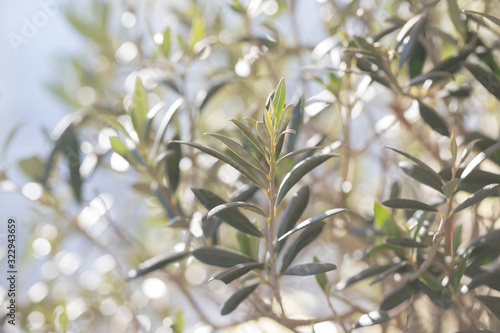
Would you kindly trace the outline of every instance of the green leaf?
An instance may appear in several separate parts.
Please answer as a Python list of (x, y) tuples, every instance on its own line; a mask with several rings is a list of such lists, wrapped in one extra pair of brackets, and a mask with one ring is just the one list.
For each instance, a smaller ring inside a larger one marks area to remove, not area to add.
[(412, 239), (406, 238), (397, 237), (395, 238), (387, 238), (386, 241), (389, 244), (398, 246), (402, 247), (417, 248), (425, 248), (428, 246), (424, 244), (416, 241)]
[(419, 37), (423, 30), (425, 26), (426, 20), (426, 14), (419, 14), (410, 19), (403, 27), (398, 35), (396, 39), (397, 41), (396, 48), (395, 46), (396, 51), (400, 53), (399, 67), (401, 68), (404, 63), (408, 58), (411, 54), (417, 42)]
[[(263, 236), (261, 232), (252, 224), (248, 218), (236, 209), (232, 209), (230, 210), (224, 210), (219, 212), (218, 215), (222, 220), (230, 225), (236, 229), (240, 231), (254, 236), (261, 237)], [(227, 204), (226, 202), (215, 194), (207, 190), (202, 189), (198, 189), (192, 188), (192, 191), (203, 206), (210, 211), (218, 206)]]
[(286, 129), (292, 117), (293, 111), (295, 106), (292, 104), (288, 104), (284, 109), (280, 118), (277, 129), (276, 136), (280, 136)]
[(191, 252), (187, 251), (188, 252), (182, 252), (171, 254), (171, 253), (164, 255), (159, 255), (149, 259), (140, 264), (137, 268), (130, 270), (127, 275), (127, 280), (132, 280), (151, 272), (162, 268), (169, 264), (176, 262), (186, 257)]
[(205, 33), (205, 28), (202, 17), (198, 16), (193, 19), (193, 21), (191, 26), (190, 37), (190, 47), (192, 50), (196, 43), (200, 41), (203, 37)]
[(207, 218), (210, 218), (215, 215), (218, 215), (229, 210), (236, 210), (240, 208), (248, 210), (265, 217), (267, 216), (259, 207), (253, 204), (245, 202), (229, 202), (217, 206), (210, 210), (211, 211), (207, 214)]
[(382, 205), (392, 208), (401, 209), (416, 210), (420, 210), (436, 212), (438, 211), (438, 209), (421, 202), (414, 200), (397, 198), (399, 199), (393, 199), (382, 202)]
[(425, 271), (424, 271), (420, 274), (418, 279), (423, 283), (430, 288), (435, 291), (440, 291), (444, 288), (439, 280), (436, 276), (427, 270)]
[(310, 263), (308, 264), (304, 264), (291, 267), (286, 270), (282, 275), (289, 275), (306, 276), (319, 274), (334, 270), (338, 267), (334, 264), (326, 263)]
[(381, 273), (394, 266), (394, 263), (390, 263), (385, 265), (375, 265), (371, 266), (352, 276), (346, 280), (338, 283), (335, 288), (338, 292), (339, 291), (343, 290), (353, 284), (373, 276)]
[(347, 209), (341, 208), (339, 209), (332, 209), (305, 220), (297, 225), (295, 228), (285, 233), (285, 234), (278, 238), (278, 242), (279, 242), (288, 237), (292, 234), (303, 229), (308, 228), (321, 221), (322, 221), (327, 218), (342, 212), (347, 211)]
[(290, 121), (290, 129), (292, 129), (296, 131), (297, 135), (289, 137), (287, 141), (286, 151), (291, 153), (294, 149), (297, 137), (298, 134), (301, 126), (302, 120), (302, 108), (303, 104), (302, 99), (301, 97), (295, 106), (292, 112), (292, 117)]
[(231, 250), (217, 246), (210, 247), (203, 247), (192, 251), (192, 255), (201, 262), (210, 265), (229, 268), (238, 265), (238, 264), (254, 262), (253, 259), (241, 253)]
[(408, 176), (416, 180), (421, 183), (430, 187), (442, 193), (443, 181), (435, 179), (435, 175), (419, 165), (409, 162), (403, 161), (399, 163), (399, 165), (402, 171)]
[(323, 149), (325, 147), (321, 146), (312, 146), (314, 147), (310, 147), (297, 150), (291, 152), (283, 156), (277, 160), (277, 164), (283, 160), (284, 160), (291, 157), (304, 153), (319, 149)]
[(239, 249), (241, 252), (251, 257), (252, 257), (252, 248), (249, 236), (246, 234), (241, 232), (237, 232), (236, 237)]
[(448, 9), (449, 15), (454, 26), (458, 33), (462, 35), (465, 31), (466, 28), (464, 20), (462, 20), (461, 15), (462, 12), (458, 6), (457, 1), (458, 0), (447, 0), (448, 5)]
[(169, 27), (167, 27), (164, 32), (163, 37), (162, 46), (162, 50), (167, 59), (170, 53), (171, 41), (171, 28)]
[(179, 110), (180, 106), (184, 103), (184, 99), (181, 97), (172, 103), (164, 115), (156, 133), (155, 139), (152, 151), (156, 154), (163, 140), (167, 130), (167, 128), (176, 112)]
[(256, 129), (258, 134), (260, 138), (263, 142), (269, 151), (271, 147), (271, 140), (269, 132), (266, 126), (263, 122), (257, 121), (256, 124)]
[(229, 83), (232, 81), (228, 80), (223, 80), (212, 85), (204, 95), (199, 105), (199, 110), (202, 111), (208, 103), (216, 94), (216, 93)]
[(392, 150), (404, 156), (412, 161), (422, 168), (421, 169), (425, 170), (425, 176), (430, 180), (430, 184), (432, 184), (432, 186), (428, 184), (426, 184), (440, 191), (443, 184), (443, 182), (440, 176), (431, 168), (426, 164), (425, 163), (409, 154), (392, 147), (386, 146), (384, 146), (384, 147)]
[(252, 263), (246, 263), (238, 264), (223, 271), (210, 278), (209, 281), (218, 280), (223, 281), (226, 285), (238, 278), (255, 269), (263, 269), (265, 264), (261, 263), (254, 262)]
[(477, 203), (496, 192), (499, 186), (499, 184), (490, 184), (475, 192), (471, 195), (463, 202), (453, 210), (453, 213), (456, 213)]
[(272, 103), (273, 106), (276, 113), (276, 121), (279, 122), (281, 121), (282, 114), (285, 103), (286, 97), (286, 90), (284, 78), (282, 78), (279, 83), (275, 91), (274, 97)]
[(28, 158), (22, 159), (17, 162), (17, 164), (23, 173), (31, 180), (38, 182), (43, 182), (44, 174), (44, 166), (42, 161), (36, 156), (33, 156)]
[(413, 51), (410, 55), (408, 68), (409, 74), (412, 79), (422, 74), (422, 72), (425, 62), (427, 54), (425, 47), (418, 41), (417, 42)]
[(376, 311), (373, 311), (367, 314), (363, 314), (359, 319), (353, 326), (353, 329), (370, 326), (381, 324), (389, 321), (390, 319), (386, 311), (380, 310)]
[(393, 265), (376, 276), (375, 279), (370, 282), (370, 285), (372, 285), (379, 282), (384, 279), (390, 275), (399, 271), (403, 268), (407, 266), (407, 262), (405, 261), (399, 261), (401, 262), (397, 262), (393, 263)]
[[(323, 273), (319, 273), (315, 274), (315, 278), (320, 288), (326, 293), (324, 294), (329, 296), (329, 290), (327, 293), (327, 287), (328, 281), (327, 277), (325, 272), (321, 272)], [(319, 263), (319, 259), (315, 256), (313, 258), (313, 262), (315, 263)], [(331, 289), (331, 285), (330, 284), (330, 288), (328, 288), (329, 289)]]
[(388, 311), (394, 308), (403, 302), (411, 297), (411, 296), (416, 294), (417, 290), (413, 286), (406, 284), (396, 289), (386, 296), (380, 305), (380, 310)]
[[(180, 144), (177, 142), (169, 142), (167, 145), (167, 150), (171, 150), (173, 153), (167, 158), (166, 163), (166, 171), (169, 182), (170, 188), (174, 193), (178, 187), (180, 176), (180, 169), (179, 165), (182, 157)], [(173, 139), (177, 141), (179, 138), (178, 134)]]
[(494, 153), (500, 150), (500, 142), (495, 143), (497, 144), (492, 145), (485, 150), (474, 157), (463, 171), (461, 174), (460, 178), (460, 182), (462, 182), (465, 178), (469, 176), (469, 174), (479, 166), (485, 159), (489, 157)]
[(268, 183), (266, 178), (258, 174), (255, 176), (249, 172), (240, 164), (234, 160), (227, 156), (221, 152), (214, 149), (213, 148), (196, 143), (180, 141), (173, 141), (179, 143), (188, 145), (198, 149), (205, 153), (206, 153), (230, 165), (237, 170), (244, 176), (250, 180), (256, 185), (263, 189), (267, 189)]
[(110, 143), (113, 150), (121, 156), (129, 163), (137, 168), (138, 162), (135, 156), (129, 148), (117, 137), (109, 137)]
[(479, 295), (474, 296), (487, 308), (491, 311), (496, 318), (500, 320), (500, 297), (489, 296)]
[(481, 66), (470, 63), (465, 63), (465, 66), (483, 86), (493, 95), (500, 101), (500, 80), (497, 75), (493, 72), (485, 69)]
[(136, 79), (135, 87), (132, 98), (133, 101), (132, 106), (131, 117), (133, 126), (139, 137), (139, 138), (143, 138), (144, 126), (147, 116), (148, 109), (147, 108), (146, 93), (141, 79), (138, 76)]
[(488, 14), (475, 11), (469, 10), (461, 10), (466, 14), (474, 14), (482, 16), (486, 18), (497, 25), (500, 26), (500, 19)]
[(264, 147), (262, 143), (251, 131), (246, 125), (239, 121), (235, 119), (230, 119), (230, 121), (231, 121), (238, 126), (245, 136), (252, 144), (252, 145), (264, 155), (266, 155), (266, 152)]
[(461, 224), (455, 228), (453, 235), (453, 250), (455, 254), (462, 242), (462, 237), (463, 225)]
[(442, 190), (443, 194), (448, 198), (449, 198), (454, 194), (457, 189), (459, 183), (459, 179), (457, 178), (455, 178), (451, 180), (444, 185), (443, 184)]
[(324, 222), (320, 222), (304, 230), (300, 233), (288, 247), (284, 253), (282, 262), (281, 273), (282, 274), (286, 271), (297, 255), (301, 250), (316, 239), (320, 235), (325, 224)]
[(401, 233), (398, 226), (396, 222), (388, 210), (383, 207), (380, 203), (374, 201), (374, 216), (375, 222), (384, 233), (387, 237), (400, 237)]
[(122, 124), (117, 120), (108, 116), (104, 115), (98, 115), (98, 120), (105, 122), (106, 124), (110, 126), (114, 129), (119, 131), (123, 134), (127, 136), (128, 138), (132, 139), (132, 138), (128, 132)]
[[(304, 211), (308, 203), (309, 199), (310, 189), (308, 185), (304, 185), (294, 194), (288, 203), (282, 216), (280, 222), (278, 229), (277, 237), (279, 238), (293, 228)], [(283, 247), (286, 241), (286, 239), (277, 244), (275, 250), (276, 253), (279, 253)]]
[(287, 174), (280, 185), (279, 189), (277, 194), (276, 205), (279, 205), (283, 198), (294, 185), (305, 175), (310, 171), (324, 162), (330, 158), (340, 156), (336, 154), (320, 154), (308, 158), (296, 164)]
[(176, 313), (175, 317), (175, 321), (171, 327), (172, 327), (173, 333), (183, 333), (184, 331), (184, 319), (183, 312), (182, 310), (178, 310)]
[(74, 195), (77, 202), (81, 203), (82, 199), (82, 185), (83, 181), (80, 173), (80, 169), (81, 163), (79, 149), (79, 143), (75, 133), (72, 129), (70, 132), (70, 136), (68, 140), (67, 145), (63, 150), (64, 155), (66, 159), (69, 168), (70, 174), (71, 186)]
[(257, 287), (260, 283), (257, 283), (250, 286), (244, 288), (238, 291), (231, 296), (225, 303), (221, 310), (221, 315), (226, 315), (230, 313), (236, 309), (240, 303), (244, 301)]
[(223, 143), (240, 158), (253, 167), (264, 174), (267, 174), (267, 171), (245, 148), (235, 141), (225, 136), (217, 134), (212, 134), (208, 133), (207, 135), (214, 137), (219, 140)]
[(425, 123), (427, 123), (433, 130), (442, 135), (449, 137), (450, 133), (448, 127), (448, 126), (441, 116), (438, 115), (436, 111), (422, 102), (418, 100), (419, 110), (420, 114)]

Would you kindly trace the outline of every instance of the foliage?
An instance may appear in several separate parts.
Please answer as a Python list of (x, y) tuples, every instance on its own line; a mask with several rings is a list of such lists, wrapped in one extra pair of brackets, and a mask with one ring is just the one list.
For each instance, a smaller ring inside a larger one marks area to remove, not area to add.
[[(408, 331), (474, 330), (497, 331), (500, 326), (499, 276), (500, 162), (499, 124), (500, 74), (498, 56), (500, 12), (487, 1), (351, 1), (254, 1), (205, 2), (193, 1), (169, 6), (167, 12), (174, 20), (163, 27), (153, 8), (130, 5), (121, 18), (124, 28), (115, 32), (111, 23), (120, 11), (105, 2), (93, 1), (91, 21), (67, 12), (70, 24), (88, 40), (91, 56), (69, 58), (67, 63), (80, 93), (75, 96), (64, 78), (48, 87), (73, 109), (52, 131), (51, 151), (17, 162), (29, 181), (18, 191), (39, 204), (37, 210), (54, 217), (54, 223), (43, 222), (58, 231), (52, 236), (33, 225), (35, 237), (50, 241), (52, 251), (40, 260), (60, 266), (65, 253), (81, 251), (88, 246), (115, 263), (100, 272), (98, 285), (83, 284), (59, 298), (55, 292), (22, 305), (23, 313), (42, 312), (47, 331), (148, 331), (165, 326), (174, 332), (196, 331), (198, 321), (215, 330), (254, 324), (265, 327), (267, 318), (284, 330), (321, 332), (321, 323), (332, 322), (338, 332), (376, 325)], [(74, 272), (48, 275), (40, 282), (52, 291), (74, 279)], [(0, 172), (0, 189), (16, 190), (5, 171)], [(86, 241), (80, 249), (68, 250), (72, 237)], [(307, 25), (306, 9), (322, 27)], [(310, 37), (305, 29), (315, 29), (321, 32)], [(29, 189), (40, 188), (41, 194), (33, 196)], [(34, 325), (26, 314), (24, 326)], [(6, 147), (20, 127), (15, 126)], [(85, 305), (74, 311), (77, 299)], [(82, 98), (82, 90), (95, 98)]]

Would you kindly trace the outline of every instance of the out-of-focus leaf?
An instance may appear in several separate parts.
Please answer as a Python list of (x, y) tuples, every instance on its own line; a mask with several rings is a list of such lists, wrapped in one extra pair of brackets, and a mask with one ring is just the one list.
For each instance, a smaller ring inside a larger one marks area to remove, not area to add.
[(262, 216), (266, 217), (267, 215), (257, 206), (253, 204), (245, 202), (229, 202), (217, 206), (210, 210), (211, 211), (207, 214), (207, 218), (210, 218), (215, 215), (218, 215), (228, 210), (236, 210), (239, 208), (251, 211)]
[(483, 161), (494, 153), (500, 150), (500, 142), (497, 142), (497, 143), (489, 147), (485, 150), (474, 157), (463, 171), (460, 176), (460, 180), (461, 182), (475, 169), (480, 165)]
[(202, 39), (205, 33), (205, 28), (203, 20), (201, 16), (196, 16), (193, 20), (191, 27), (189, 43), (190, 43), (190, 48), (193, 49), (194, 45)]
[(131, 117), (133, 126), (139, 137), (139, 138), (143, 138), (144, 125), (147, 115), (148, 110), (147, 108), (146, 93), (141, 79), (138, 76), (136, 79), (135, 87), (132, 98), (133, 102), (132, 104)]
[(228, 249), (217, 246), (213, 246), (211, 247), (203, 247), (192, 251), (192, 255), (197, 259), (203, 263), (210, 265), (229, 268), (238, 265), (238, 264), (254, 262), (253, 259), (241, 253)]
[(425, 294), (426, 294), (430, 301), (435, 305), (441, 309), (447, 310), (453, 306), (454, 302), (451, 298), (450, 293), (448, 289), (444, 288), (438, 283), (435, 286), (435, 288), (440, 288), (440, 290), (435, 290), (431, 288), (426, 284), (422, 282), (422, 274), (418, 280), (413, 283), (413, 285)]
[(461, 11), (459, 7), (458, 8), (457, 0), (447, 0), (448, 6), (448, 12), (450, 16), (452, 22), (456, 30), (461, 34), (465, 33), (465, 23), (463, 19), (462, 21), (461, 15)]
[(401, 67), (411, 54), (414, 48), (418, 41), (419, 36), (422, 32), (426, 22), (426, 15), (422, 13), (417, 15), (412, 18), (405, 24), (396, 38), (397, 42), (395, 49), (400, 53), (399, 67)]
[(182, 310), (178, 310), (175, 316), (175, 321), (171, 327), (172, 327), (173, 333), (183, 333), (184, 331), (184, 319), (183, 312)]
[(275, 91), (274, 97), (272, 101), (272, 104), (276, 113), (277, 117), (277, 122), (280, 122), (282, 115), (283, 109), (285, 104), (286, 96), (286, 90), (284, 78), (281, 78), (281, 79)]
[(462, 237), (463, 227), (462, 223), (455, 228), (453, 235), (453, 250), (455, 254), (462, 242)]
[(112, 149), (126, 160), (127, 162), (136, 167), (138, 166), (138, 162), (135, 156), (131, 150), (117, 137), (109, 137), (110, 142)]
[(381, 273), (394, 266), (394, 263), (390, 263), (385, 265), (374, 265), (352, 276), (346, 280), (338, 283), (335, 288), (337, 291), (341, 291), (355, 283)]
[(205, 153), (206, 153), (230, 165), (237, 170), (244, 176), (250, 180), (256, 185), (263, 189), (266, 189), (268, 185), (267, 183), (267, 179), (260, 174), (258, 174), (255, 176), (249, 172), (240, 164), (234, 160), (230, 158), (221, 152), (214, 149), (210, 147), (202, 145), (197, 143), (180, 141), (173, 141), (179, 143), (188, 145), (198, 149)]
[(158, 149), (164, 138), (167, 128), (176, 112), (179, 110), (180, 106), (184, 103), (184, 99), (181, 97), (172, 103), (164, 115), (156, 133), (155, 141), (154, 142), (152, 151), (157, 154)]
[(488, 14), (475, 11), (469, 10), (464, 10), (462, 11), (466, 14), (474, 14), (479, 15), (485, 18), (486, 18), (497, 25), (500, 26), (500, 19)]
[(264, 269), (264, 263), (250, 262), (252, 263), (246, 263), (238, 264), (223, 271), (210, 278), (209, 281), (214, 280), (218, 280), (223, 281), (226, 285), (238, 278), (255, 269)]
[(188, 250), (187, 252), (182, 252), (171, 254), (171, 253), (164, 255), (159, 255), (149, 259), (140, 264), (137, 268), (130, 270), (127, 275), (127, 280), (132, 280), (151, 272), (162, 268), (169, 264), (176, 262), (184, 258), (190, 254)]
[(485, 69), (481, 66), (470, 63), (465, 63), (465, 66), (483, 86), (493, 95), (500, 101), (500, 80), (497, 75), (493, 72)]
[[(160, 202), (169, 217), (175, 221), (175, 218), (177, 218), (176, 211), (174, 207), (172, 205), (170, 198), (170, 194), (168, 190), (164, 185), (160, 184), (156, 184), (154, 185), (153, 186), (153, 191), (155, 195)], [(173, 220), (169, 221), (167, 225), (170, 226), (172, 221)]]
[(443, 288), (438, 278), (433, 274), (430, 271), (426, 270), (419, 275), (419, 280), (427, 286), (433, 290), (438, 291), (442, 290)]
[(406, 261), (399, 261), (401, 262), (397, 262), (393, 263), (392, 267), (390, 267), (376, 276), (375, 279), (370, 282), (370, 286), (384, 279), (390, 275), (399, 271), (404, 267), (408, 265), (407, 264)]
[[(229, 210), (224, 210), (219, 212), (218, 215), (222, 220), (230, 225), (236, 229), (242, 232), (258, 237), (262, 237), (262, 233), (252, 224), (248, 218), (236, 209)], [(191, 188), (192, 191), (203, 206), (210, 211), (218, 206), (222, 205), (227, 204), (226, 202), (215, 194), (209, 191), (202, 189), (197, 189)]]
[(411, 297), (411, 296), (416, 294), (417, 290), (413, 286), (406, 284), (396, 289), (387, 295), (384, 299), (380, 305), (380, 310), (388, 311), (394, 308), (403, 302)]
[(224, 305), (221, 310), (221, 315), (226, 315), (230, 313), (235, 310), (238, 306), (242, 302), (256, 289), (259, 284), (260, 283), (257, 283), (250, 286), (244, 288), (238, 291), (231, 296), (224, 304)]
[(301, 250), (312, 242), (320, 235), (325, 224), (324, 222), (320, 222), (304, 230), (300, 233), (288, 247), (284, 253), (280, 272), (283, 274), (287, 269)]
[(19, 160), (17, 163), (19, 167), (26, 176), (32, 180), (39, 182), (43, 182), (44, 174), (44, 166), (42, 161), (36, 156), (31, 157)]
[[(170, 142), (167, 145), (167, 149), (172, 151), (174, 153), (166, 159), (166, 171), (168, 178), (171, 191), (175, 192), (178, 186), (180, 178), (180, 168), (179, 166), (181, 158), (182, 158), (180, 144), (176, 142)], [(177, 134), (173, 139), (176, 141), (180, 138)]]
[(474, 296), (487, 308), (500, 320), (500, 297), (489, 296), (479, 295)]
[(403, 247), (416, 248), (423, 248), (427, 247), (426, 245), (416, 241), (412, 239), (406, 238), (396, 237), (398, 238), (387, 238), (386, 241), (389, 244)]
[(327, 272), (336, 269), (337, 267), (336, 265), (328, 263), (310, 263), (308, 264), (304, 264), (291, 267), (286, 270), (282, 275), (294, 275), (303, 276), (314, 275)]
[(216, 94), (220, 90), (230, 82), (232, 82), (229, 80), (223, 80), (223, 81), (215, 83), (203, 94), (203, 98), (200, 99), (199, 106), (200, 111), (202, 111), (208, 103)]
[[(479, 190), (483, 187), (495, 183), (500, 183), (500, 175), (489, 172), (484, 171), (476, 168), (466, 178), (461, 181), (458, 186), (457, 191), (465, 191), (471, 193), (475, 192)], [(448, 179), (451, 175), (451, 169), (448, 168), (441, 171), (440, 174), (443, 178)], [(456, 176), (460, 177), (464, 170), (465, 169), (461, 168), (457, 172)]]
[(482, 200), (496, 192), (499, 186), (499, 184), (490, 184), (475, 192), (471, 195), (463, 202), (453, 210), (453, 213), (456, 213), (481, 201)]
[(23, 122), (18, 122), (10, 131), (7, 136), (3, 144), (1, 152), (2, 159), (5, 159), (6, 154), (7, 156), (7, 151), (13, 139), (18, 132), (19, 130), (24, 124)]
[(468, 330), (462, 330), (455, 332), (458, 333), (494, 333), (493, 331), (480, 329), (470, 329)]
[(297, 137), (301, 126), (302, 118), (302, 99), (301, 97), (295, 106), (292, 112), (292, 115), (289, 128), (295, 130), (297, 134), (294, 136), (290, 136), (287, 141), (286, 151), (288, 152), (292, 152), (294, 150)]
[(359, 319), (353, 326), (353, 329), (370, 326), (381, 324), (389, 321), (390, 319), (386, 311), (382, 310), (377, 310), (379, 311), (373, 311), (367, 314), (363, 314)]
[(315, 224), (320, 222), (327, 218), (342, 212), (347, 211), (347, 209), (341, 208), (339, 209), (332, 209), (305, 220), (297, 225), (297, 226), (280, 237), (278, 238), (278, 242), (283, 240), (288, 237), (292, 234), (296, 232), (306, 228), (310, 228)]
[(469, 291), (474, 289), (479, 286), (484, 285), (486, 285), (498, 291), (500, 291), (500, 269), (496, 269), (491, 271), (479, 274), (472, 279), (472, 280), (467, 287)]
[(401, 233), (399, 228), (396, 222), (388, 210), (383, 207), (380, 203), (374, 201), (374, 216), (375, 222), (384, 233), (387, 237), (399, 237)]
[(171, 28), (169, 27), (167, 27), (164, 32), (163, 34), (162, 49), (163, 52), (167, 59), (170, 53), (171, 41)]
[(66, 146), (63, 150), (64, 155), (66, 159), (69, 168), (70, 174), (71, 186), (72, 190), (77, 202), (81, 203), (82, 197), (82, 185), (83, 181), (80, 173), (80, 169), (81, 163), (79, 149), (79, 142), (77, 136), (72, 130)]
[(425, 123), (427, 123), (433, 130), (442, 135), (449, 137), (450, 133), (448, 127), (448, 126), (441, 116), (438, 115), (437, 112), (427, 105), (420, 101), (418, 101), (419, 109), (420, 114)]
[(256, 160), (254, 156), (249, 153), (245, 148), (235, 141), (230, 138), (217, 134), (207, 134), (219, 140), (223, 143), (240, 158), (253, 167), (264, 174), (267, 174), (267, 170)]
[(426, 50), (423, 46), (418, 40), (413, 51), (410, 55), (408, 69), (411, 80), (421, 74), (425, 63), (427, 52), (426, 54)]
[(241, 252), (251, 257), (252, 257), (252, 249), (250, 239), (248, 235), (244, 233), (240, 232), (236, 233), (236, 237), (239, 249)]
[(235, 119), (230, 119), (232, 122), (238, 126), (245, 136), (252, 144), (252, 145), (264, 155), (266, 155), (266, 153), (265, 148), (261, 142), (246, 125), (239, 121)]
[[(309, 199), (310, 189), (308, 185), (304, 185), (293, 195), (291, 199), (288, 203), (279, 224), (277, 236), (279, 238), (293, 228), (304, 211), (308, 203)], [(275, 252), (279, 253), (287, 240), (283, 240), (276, 245)]]
[(246, 201), (250, 200), (258, 189), (258, 187), (254, 185), (246, 185), (246, 186), (239, 190), (231, 194), (230, 202), (245, 201)]
[(104, 122), (109, 125), (114, 129), (119, 131), (123, 134), (127, 136), (128, 138), (132, 139), (132, 138), (128, 132), (122, 124), (117, 120), (109, 116), (103, 115), (98, 115), (98, 118), (99, 120)]
[(431, 211), (436, 212), (439, 210), (437, 208), (433, 207), (421, 202), (414, 200), (397, 198), (399, 199), (393, 199), (382, 202), (382, 205), (392, 208), (403, 209), (418, 210)]
[(391, 251), (398, 254), (401, 253), (402, 256), (401, 248), (398, 246), (386, 243), (380, 243), (382, 244), (378, 244), (371, 246), (364, 252), (363, 257), (368, 258), (372, 256), (377, 253), (385, 251)]
[(305, 175), (310, 171), (324, 162), (330, 158), (340, 156), (336, 154), (319, 154), (306, 159), (296, 164), (285, 177), (280, 185), (277, 195), (276, 204), (277, 206), (281, 202), (284, 197), (293, 186)]

